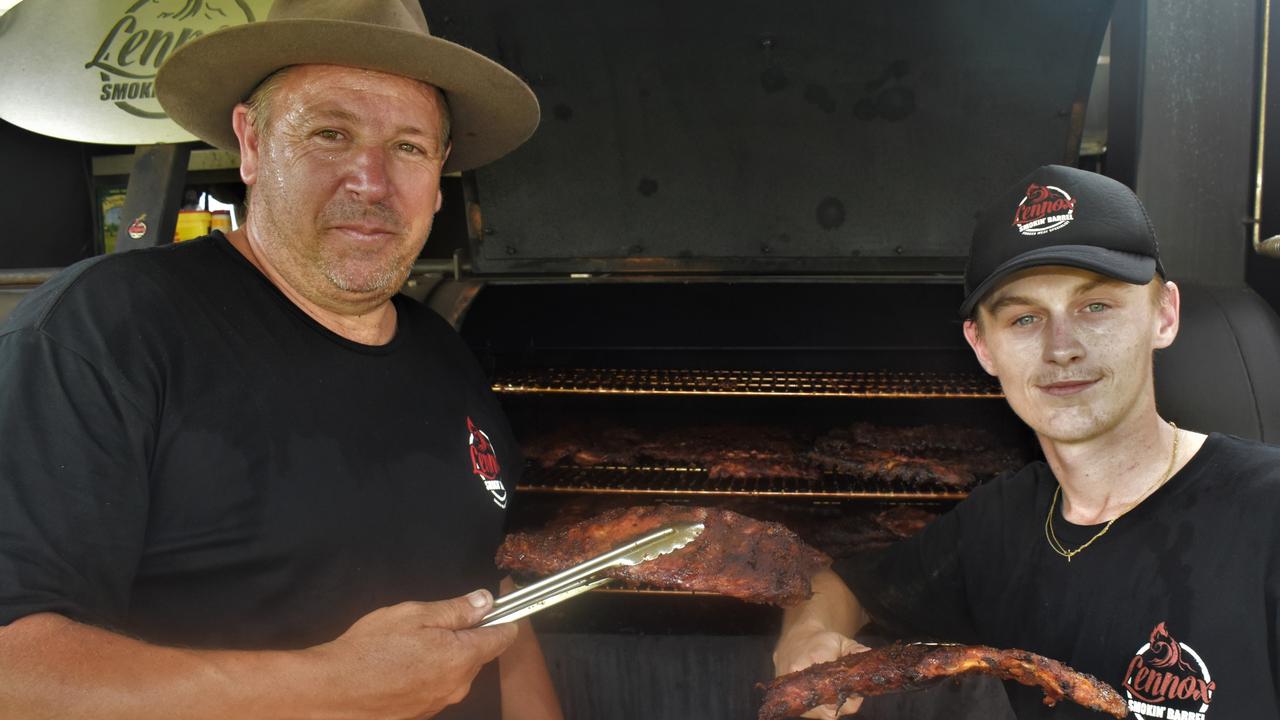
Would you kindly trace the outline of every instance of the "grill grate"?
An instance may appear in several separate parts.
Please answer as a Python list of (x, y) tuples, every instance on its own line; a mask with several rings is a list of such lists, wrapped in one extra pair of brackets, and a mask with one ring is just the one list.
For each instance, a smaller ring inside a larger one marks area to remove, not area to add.
[(960, 500), (967, 496), (967, 491), (942, 485), (922, 486), (828, 474), (817, 480), (789, 478), (711, 478), (703, 468), (682, 468), (597, 466), (591, 467), (565, 466), (544, 467), (529, 465), (519, 486), (519, 491), (547, 493), (762, 497), (830, 499), (867, 499), (905, 501)]
[(998, 383), (985, 375), (953, 372), (732, 370), (560, 368), (511, 370), (499, 373), (492, 383), (493, 391), (504, 394), (653, 395), (802, 396), (905, 398), (1002, 398)]

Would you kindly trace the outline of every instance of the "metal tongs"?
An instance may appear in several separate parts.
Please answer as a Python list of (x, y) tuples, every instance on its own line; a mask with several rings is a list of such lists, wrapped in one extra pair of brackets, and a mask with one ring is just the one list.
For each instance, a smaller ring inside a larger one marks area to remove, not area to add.
[(477, 627), (485, 627), (518, 619), (610, 582), (613, 578), (600, 575), (604, 570), (617, 566), (634, 566), (682, 548), (697, 538), (704, 528), (702, 523), (689, 522), (669, 525), (618, 548), (495, 599), (493, 609), (483, 617)]

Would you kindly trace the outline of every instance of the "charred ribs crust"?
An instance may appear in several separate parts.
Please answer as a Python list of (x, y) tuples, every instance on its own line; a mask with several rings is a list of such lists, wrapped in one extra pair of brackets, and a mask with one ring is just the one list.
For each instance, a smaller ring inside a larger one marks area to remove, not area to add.
[(555, 573), (640, 537), (670, 523), (695, 521), (706, 525), (701, 535), (686, 547), (640, 565), (612, 568), (607, 573), (624, 584), (715, 593), (758, 603), (792, 605), (811, 596), (810, 577), (830, 564), (830, 557), (804, 544), (794, 533), (777, 523), (760, 521), (726, 510), (714, 508), (659, 505), (617, 508), (567, 526), (531, 533), (513, 533), (505, 539), (495, 558), (500, 569), (543, 575)]
[(850, 695), (868, 696), (921, 689), (936, 680), (968, 674), (986, 674), (1040, 688), (1045, 694), (1044, 702), (1050, 706), (1065, 699), (1121, 719), (1127, 716), (1127, 704), (1114, 688), (1090, 675), (1078, 672), (1057, 661), (1023, 650), (1003, 650), (984, 646), (897, 644), (850, 655), (783, 676), (760, 686), (767, 691), (758, 716), (759, 720), (777, 720), (797, 716), (817, 706), (836, 702)]

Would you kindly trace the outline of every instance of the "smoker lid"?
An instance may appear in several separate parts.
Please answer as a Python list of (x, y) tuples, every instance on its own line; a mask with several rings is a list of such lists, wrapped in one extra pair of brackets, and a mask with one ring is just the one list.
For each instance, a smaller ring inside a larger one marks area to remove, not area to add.
[(1040, 164), (1076, 163), (1089, 91), (1112, 0), (1051, 1), (877, 0), (832, 3), (827, 0), (586, 3), (575, 0), (514, 3), (497, 0), (434, 0), (425, 7), (434, 32), (493, 57), (530, 82), (545, 113), (541, 127), (525, 147), (472, 175), (482, 230), (471, 239), (472, 268), (479, 273), (603, 271), (884, 272), (960, 272), (975, 213), (993, 194)]

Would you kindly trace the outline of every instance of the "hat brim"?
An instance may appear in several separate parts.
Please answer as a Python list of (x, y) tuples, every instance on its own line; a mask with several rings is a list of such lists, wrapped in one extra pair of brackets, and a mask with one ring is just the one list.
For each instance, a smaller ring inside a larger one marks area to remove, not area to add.
[(367, 69), (419, 79), (443, 90), (451, 113), (453, 148), (443, 171), (469, 170), (508, 154), (531, 136), (538, 123), (540, 114), (537, 99), (527, 85), (507, 69), (478, 53), (448, 41), (421, 33), (343, 20), (298, 19), (260, 22), (229, 27), (191, 41), (176, 50), (159, 69), (156, 80), (157, 98), (171, 119), (198, 137), (218, 148), (236, 152), (239, 146), (231, 125), (231, 112), (266, 76), (285, 66), (303, 64), (332, 64)]
[(1049, 266), (1064, 266), (1087, 270), (1131, 284), (1146, 284), (1155, 277), (1158, 267), (1157, 261), (1153, 257), (1092, 246), (1078, 245), (1059, 245), (1040, 248), (1018, 255), (1002, 264), (968, 294), (960, 307), (960, 316), (968, 318), (978, 303), (998, 284), (1012, 274), (1032, 267)]

